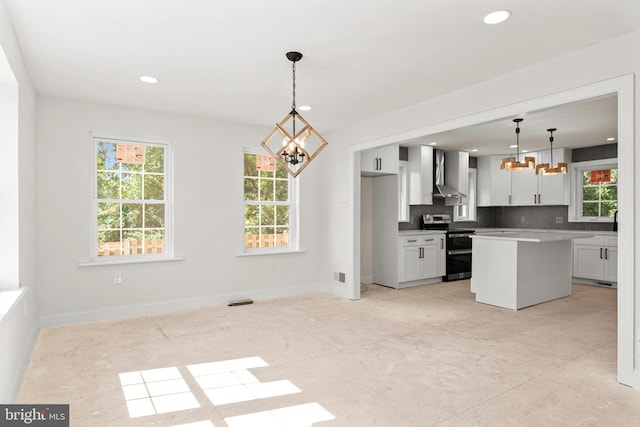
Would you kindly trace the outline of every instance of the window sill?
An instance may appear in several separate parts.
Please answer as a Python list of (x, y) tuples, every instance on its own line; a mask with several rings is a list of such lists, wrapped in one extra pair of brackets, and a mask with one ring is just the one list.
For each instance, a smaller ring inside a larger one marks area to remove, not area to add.
[(251, 252), (245, 252), (236, 254), (237, 257), (246, 257), (257, 256), (272, 255), (293, 254), (302, 253), (306, 253), (307, 251), (303, 249), (291, 250), (270, 250)]
[(87, 261), (77, 263), (78, 267), (85, 267), (106, 266), (111, 265), (134, 264), (165, 262), (182, 261), (185, 259), (182, 257), (164, 257), (160, 258), (146, 258), (124, 259), (113, 259), (94, 261)]

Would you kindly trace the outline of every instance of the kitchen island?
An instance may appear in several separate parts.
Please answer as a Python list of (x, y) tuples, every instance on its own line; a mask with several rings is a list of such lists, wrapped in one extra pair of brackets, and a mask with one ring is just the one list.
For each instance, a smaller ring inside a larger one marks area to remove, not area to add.
[(592, 235), (581, 233), (520, 231), (512, 232), (484, 233), (473, 235), (471, 292), (475, 293), (477, 302), (516, 310), (571, 295), (572, 255), (572, 239), (593, 237)]

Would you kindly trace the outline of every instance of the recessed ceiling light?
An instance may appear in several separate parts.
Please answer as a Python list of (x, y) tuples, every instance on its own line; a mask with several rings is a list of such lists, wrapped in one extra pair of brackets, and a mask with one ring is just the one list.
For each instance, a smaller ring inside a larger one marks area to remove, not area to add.
[(609, 141), (614, 141), (617, 139), (614, 137), (610, 137), (605, 140)]
[(497, 24), (503, 22), (508, 19), (511, 15), (511, 11), (504, 9), (506, 10), (500, 10), (492, 12), (488, 14), (484, 17), (484, 23), (492, 25), (493, 24)]
[(471, 152), (478, 152), (478, 149), (472, 149)]
[(517, 145), (510, 145), (509, 148), (516, 148), (519, 146)]
[(429, 145), (433, 146), (437, 145), (437, 142), (430, 142)]
[(158, 79), (152, 76), (141, 76), (140, 79), (140, 81), (147, 83), (153, 84), (158, 82)]
[(305, 105), (303, 105), (299, 107), (299, 110), (304, 111), (308, 111), (312, 109), (311, 106)]

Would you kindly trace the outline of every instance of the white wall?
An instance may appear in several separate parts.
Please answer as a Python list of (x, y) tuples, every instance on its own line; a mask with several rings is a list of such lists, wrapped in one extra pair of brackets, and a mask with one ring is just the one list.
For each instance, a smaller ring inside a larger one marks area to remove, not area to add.
[[(271, 129), (218, 122), (211, 119), (53, 98), (42, 96), (38, 98), (37, 138), (38, 142), (38, 307), (42, 325), (48, 325), (223, 303), (235, 298), (260, 299), (321, 288), (322, 244), (319, 210), (320, 167), (312, 163), (299, 177), (301, 200), (301, 247), (306, 253), (244, 257), (238, 257), (243, 245), (243, 146), (257, 147)], [(78, 262), (88, 261), (90, 244), (91, 152), (90, 131), (129, 136), (152, 137), (172, 140), (174, 156), (174, 243), (176, 256), (184, 257), (184, 261), (88, 267), (78, 267)], [(113, 285), (113, 274), (122, 274), (123, 285)], [(272, 271), (270, 263), (276, 263), (276, 271)]]
[[(349, 237), (359, 232), (359, 224), (355, 223), (360, 216), (356, 203), (359, 198), (359, 180), (354, 180), (354, 165), (358, 164), (358, 152), (350, 158), (344, 154), (351, 149), (364, 149), (390, 142), (399, 141), (399, 137), (409, 138), (424, 135), (422, 128), (437, 128), (440, 124), (484, 112), (573, 89), (632, 73), (640, 74), (640, 32), (632, 34), (520, 70), (425, 102), (421, 104), (330, 133), (326, 137), (332, 144), (323, 161), (326, 165), (330, 164), (334, 173), (328, 176), (328, 185), (324, 192), (326, 202), (325, 217), (331, 217), (331, 221), (326, 223), (328, 240), (327, 244), (328, 262), (327, 269), (346, 268), (352, 278), (357, 268), (355, 260), (359, 258), (358, 248), (354, 248)], [(629, 199), (634, 205), (628, 210), (633, 214), (621, 219), (621, 230), (625, 221), (628, 229), (635, 230), (633, 237), (634, 259), (621, 257), (625, 262), (640, 266), (640, 235), (634, 212), (640, 208), (640, 199), (630, 195)], [(635, 322), (628, 330), (640, 331), (640, 297), (637, 288), (638, 278), (633, 276), (627, 285), (632, 288), (636, 299), (635, 310), (628, 318)], [(640, 170), (640, 150), (633, 150), (636, 141), (632, 135), (625, 143), (629, 153), (633, 153), (634, 170)], [(640, 96), (637, 87), (634, 94), (635, 104), (634, 124), (636, 129), (640, 129), (640, 120), (637, 106), (640, 105)], [(636, 188), (640, 188), (640, 175), (628, 169), (625, 175), (631, 178)], [(640, 352), (636, 347), (634, 367), (640, 366)], [(635, 385), (640, 388), (640, 372), (635, 368)], [(640, 338), (636, 336), (627, 343), (632, 350)], [(337, 201), (343, 201), (348, 209), (337, 209)], [(348, 283), (354, 290), (357, 286), (352, 282)], [(355, 181), (349, 186), (344, 184), (350, 181)]]
[(373, 190), (373, 177), (361, 177), (361, 200), (360, 204), (361, 208), (360, 221), (360, 246), (361, 250), (360, 257), (360, 275), (362, 283), (369, 284), (373, 281)]
[(35, 305), (36, 288), (36, 215), (35, 108), (36, 97), (27, 72), (5, 7), (4, 1), (0, 0), (0, 62), (0, 79), (3, 85), (2, 116), (0, 120), (4, 125), (7, 115), (17, 120), (17, 128), (11, 128), (9, 140), (6, 133), (2, 138), (2, 201), (2, 228), (6, 227), (8, 220), (12, 230), (2, 232), (4, 240), (5, 232), (10, 240), (10, 248), (3, 246), (2, 253), (10, 258), (10, 262), (1, 265), (2, 270), (7, 269), (8, 287), (15, 288), (19, 286), (27, 288), (22, 294), (17, 304), (0, 321), (0, 402), (11, 402), (16, 393), (37, 334), (37, 325)]

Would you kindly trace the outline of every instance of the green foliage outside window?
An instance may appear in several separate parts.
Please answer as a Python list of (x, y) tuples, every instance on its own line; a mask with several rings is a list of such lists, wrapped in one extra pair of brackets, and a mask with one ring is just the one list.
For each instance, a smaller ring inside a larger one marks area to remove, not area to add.
[(617, 199), (618, 169), (613, 167), (610, 171), (610, 181), (606, 182), (591, 182), (592, 174), (592, 170), (587, 170), (583, 172), (582, 181), (583, 190), (582, 199), (582, 209), (584, 217), (613, 217), (618, 208)]
[(129, 163), (118, 161), (116, 155), (119, 142), (107, 139), (96, 141), (96, 158), (97, 234), (98, 256), (127, 255), (164, 252), (165, 224), (165, 170), (165, 147), (150, 145), (137, 142), (122, 142), (128, 144), (144, 146), (144, 163)]
[(284, 247), (289, 246), (290, 218), (290, 211), (289, 176), (285, 168), (276, 162), (275, 171), (256, 170), (258, 155), (244, 152), (244, 172), (245, 248)]

